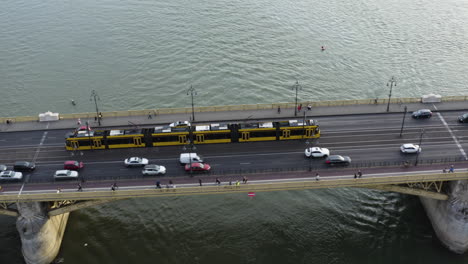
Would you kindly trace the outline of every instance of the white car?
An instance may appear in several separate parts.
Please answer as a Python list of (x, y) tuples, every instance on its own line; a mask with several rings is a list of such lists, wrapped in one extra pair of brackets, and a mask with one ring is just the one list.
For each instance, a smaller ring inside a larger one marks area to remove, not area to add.
[(163, 175), (166, 173), (166, 169), (164, 166), (156, 165), (146, 165), (142, 171), (142, 174), (145, 175)]
[(57, 170), (54, 174), (54, 178), (57, 179), (71, 179), (78, 178), (79, 175), (77, 171), (67, 170)]
[(168, 125), (170, 126), (168, 127), (179, 127), (190, 126), (190, 122), (188, 121), (177, 121)]
[(4, 171), (0, 172), (0, 180), (21, 180), (23, 175), (22, 174), (21, 172), (9, 171)]
[(305, 156), (308, 157), (327, 157), (331, 154), (330, 153), (329, 149), (325, 148), (315, 147), (312, 147), (305, 149)]
[(125, 166), (129, 167), (136, 166), (143, 166), (148, 165), (148, 159), (144, 158), (136, 157), (132, 157), (130, 158), (126, 158), (124, 162)]
[(401, 152), (404, 153), (416, 153), (421, 152), (421, 149), (419, 145), (411, 144), (403, 144), (400, 148)]

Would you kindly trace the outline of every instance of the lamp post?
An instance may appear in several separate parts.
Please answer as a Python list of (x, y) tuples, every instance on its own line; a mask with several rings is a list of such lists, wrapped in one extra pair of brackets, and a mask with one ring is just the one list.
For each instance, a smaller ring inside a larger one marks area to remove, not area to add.
[(404, 113), (402, 123), (400, 134), (400, 137), (402, 137), (403, 130), (404, 126), (405, 119), (407, 111), (407, 106), (405, 106), (404, 109)]
[(393, 75), (389, 81), (388, 80), (387, 86), (390, 86), (389, 99), (388, 98), (387, 110), (385, 111), (389, 112), (390, 98), (391, 100), (392, 90), (393, 86), (396, 86), (396, 81)]
[(190, 88), (187, 92), (187, 95), (189, 95), (190, 93), (191, 97), (192, 113), (192, 121), (195, 121), (194, 110), (194, 95), (198, 95), (197, 94), (196, 90), (192, 87), (192, 84)]
[(298, 94), (298, 90), (301, 90), (302, 88), (299, 84), (297, 80), (296, 79), (296, 83), (293, 85), (292, 90), (295, 90), (295, 106), (294, 113), (296, 117), (297, 115), (297, 106)]
[(424, 128), (422, 128), (421, 131), (419, 144), (419, 148), (416, 156), (415, 166), (419, 165), (418, 164), (419, 159), (419, 155), (421, 151), (422, 147), (421, 148), (423, 136), (425, 132)]
[(100, 98), (99, 96), (95, 90), (92, 90), (90, 100), (91, 102), (94, 99), (96, 111), (96, 117), (98, 121), (99, 126), (101, 126), (101, 117), (100, 117), (97, 103), (98, 99), (100, 102)]

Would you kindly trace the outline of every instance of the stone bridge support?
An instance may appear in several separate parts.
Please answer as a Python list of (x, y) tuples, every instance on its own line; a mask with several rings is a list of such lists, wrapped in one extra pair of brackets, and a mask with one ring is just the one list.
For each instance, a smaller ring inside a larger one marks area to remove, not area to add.
[(16, 204), (19, 215), (16, 224), (22, 243), (22, 251), (26, 264), (47, 264), (52, 263), (58, 254), (68, 219), (70, 213), (64, 213), (59, 215), (51, 216), (48, 215), (49, 207), (49, 202), (23, 202)]

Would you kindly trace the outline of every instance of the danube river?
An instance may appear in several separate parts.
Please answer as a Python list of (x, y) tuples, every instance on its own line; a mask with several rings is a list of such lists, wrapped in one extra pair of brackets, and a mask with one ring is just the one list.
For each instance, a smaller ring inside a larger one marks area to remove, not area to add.
[[(91, 90), (96, 90), (100, 97), (99, 106), (101, 111), (187, 106), (191, 102), (186, 90), (192, 85), (197, 91), (194, 104), (201, 106), (211, 105), (294, 102), (293, 85), (297, 79), (303, 88), (299, 92), (299, 100), (326, 100), (388, 97), (388, 79), (395, 75), (398, 84), (393, 91), (393, 97), (416, 97), (430, 93), (445, 95), (466, 95), (468, 79), (468, 2), (464, 0), (433, 1), (429, 0), (357, 0), (353, 1), (275, 0), (214, 0), (72, 1), (4, 0), (0, 5), (0, 85), (2, 97), (0, 116), (36, 115), (47, 110), (64, 113), (93, 111), (94, 103), (90, 101)], [(59, 257), (65, 263), (300, 263), (438, 263), (467, 263), (468, 256), (450, 253), (438, 241), (417, 197), (359, 189), (336, 189), (269, 193), (261, 193), (251, 200), (245, 194), (129, 200), (81, 210), (71, 214)], [(21, 246), (13, 218), (0, 215), (0, 263), (22, 263)]]

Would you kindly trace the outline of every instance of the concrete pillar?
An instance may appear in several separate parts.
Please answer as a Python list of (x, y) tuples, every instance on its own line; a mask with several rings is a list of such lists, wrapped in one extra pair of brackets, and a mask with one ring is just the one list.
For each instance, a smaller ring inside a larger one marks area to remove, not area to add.
[(439, 240), (448, 248), (452, 251), (461, 254), (468, 250), (468, 181), (464, 180), (462, 181), (453, 181), (448, 183), (449, 189), (447, 193), (449, 196), (449, 200), (445, 201), (429, 199), (430, 198), (419, 197), (422, 203), (430, 220)]
[(16, 224), (22, 243), (22, 251), (26, 264), (48, 264), (54, 261), (59, 251), (69, 215), (69, 213), (65, 213), (60, 215), (49, 217), (47, 213), (49, 209), (48, 203), (44, 202), (30, 202), (26, 203), (17, 203), (17, 206), (19, 214)]

